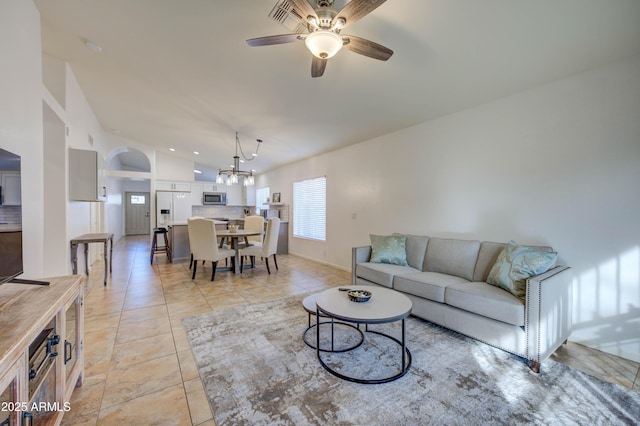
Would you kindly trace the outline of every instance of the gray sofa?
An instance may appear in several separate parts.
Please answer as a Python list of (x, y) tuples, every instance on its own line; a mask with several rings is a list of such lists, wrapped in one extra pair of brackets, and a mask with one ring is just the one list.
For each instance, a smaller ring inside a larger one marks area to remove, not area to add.
[[(395, 289), (407, 295), (413, 302), (412, 315), (440, 325), (526, 359), (532, 371), (539, 372), (541, 363), (546, 359), (569, 337), (571, 330), (571, 278), (570, 268), (566, 266), (555, 266), (544, 273), (527, 279), (525, 302), (503, 289), (487, 283), (487, 277), (498, 256), (506, 244), (455, 239), (431, 238), (424, 236), (406, 235), (407, 266), (370, 262), (371, 246), (354, 247), (352, 251), (352, 285), (377, 285)], [(536, 248), (551, 251), (549, 247)]]

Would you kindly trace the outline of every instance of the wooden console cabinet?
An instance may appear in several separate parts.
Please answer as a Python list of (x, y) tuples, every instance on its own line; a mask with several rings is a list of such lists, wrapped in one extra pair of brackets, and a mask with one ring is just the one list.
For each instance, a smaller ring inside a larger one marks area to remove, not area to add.
[[(59, 425), (65, 412), (71, 409), (70, 399), (75, 386), (82, 385), (84, 364), (83, 358), (84, 310), (83, 281), (81, 276), (67, 276), (42, 279), (51, 283), (49, 286), (14, 284), (4, 284), (0, 286), (0, 425)], [(39, 387), (30, 389), (30, 372), (34, 367), (29, 365), (30, 354), (29, 347), (42, 331), (53, 327), (55, 335), (59, 336), (59, 343), (52, 347), (52, 352), (58, 355), (46, 357), (52, 362), (39, 370), (45, 378)]]

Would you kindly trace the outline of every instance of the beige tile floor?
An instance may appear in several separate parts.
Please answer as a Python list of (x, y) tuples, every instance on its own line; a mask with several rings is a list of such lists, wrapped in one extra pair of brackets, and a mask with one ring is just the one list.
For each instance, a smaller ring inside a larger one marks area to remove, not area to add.
[[(195, 281), (191, 281), (188, 263), (168, 264), (164, 255), (157, 255), (152, 267), (149, 262), (149, 236), (123, 238), (114, 246), (113, 271), (106, 287), (102, 285), (103, 273), (101, 262), (97, 262), (85, 282), (85, 384), (75, 389), (71, 402), (71, 411), (64, 415), (63, 425), (106, 425), (145, 424), (168, 425), (215, 425), (181, 322), (182, 318), (213, 310), (270, 300), (350, 283), (350, 273), (287, 254), (278, 256), (279, 271), (269, 276), (263, 265), (237, 276), (227, 272), (217, 272), (215, 282), (210, 281), (210, 273), (200, 269)], [(556, 352), (554, 359), (621, 385), (640, 390), (639, 364), (575, 344), (568, 343)]]

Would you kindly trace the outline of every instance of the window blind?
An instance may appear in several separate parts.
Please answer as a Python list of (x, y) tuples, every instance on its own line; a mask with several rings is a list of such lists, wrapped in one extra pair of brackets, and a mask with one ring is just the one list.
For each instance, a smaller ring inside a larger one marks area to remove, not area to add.
[(322, 177), (295, 182), (293, 185), (293, 235), (297, 237), (326, 241), (326, 177)]

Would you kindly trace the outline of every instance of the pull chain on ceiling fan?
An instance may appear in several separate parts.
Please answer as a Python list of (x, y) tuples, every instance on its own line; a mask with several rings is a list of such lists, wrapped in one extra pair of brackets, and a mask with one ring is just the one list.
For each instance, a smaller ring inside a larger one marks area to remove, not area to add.
[(355, 36), (340, 34), (342, 29), (364, 17), (387, 0), (352, 0), (339, 12), (333, 8), (333, 0), (317, 0), (317, 7), (314, 9), (307, 0), (287, 0), (297, 12), (306, 17), (308, 34), (289, 34), (269, 36), (250, 39), (246, 41), (250, 46), (261, 46), (290, 43), (304, 40), (308, 50), (313, 54), (311, 72), (312, 77), (319, 77), (323, 75), (327, 60), (339, 52), (344, 47), (356, 53), (376, 59), (385, 61), (392, 56), (393, 50), (369, 40)]

